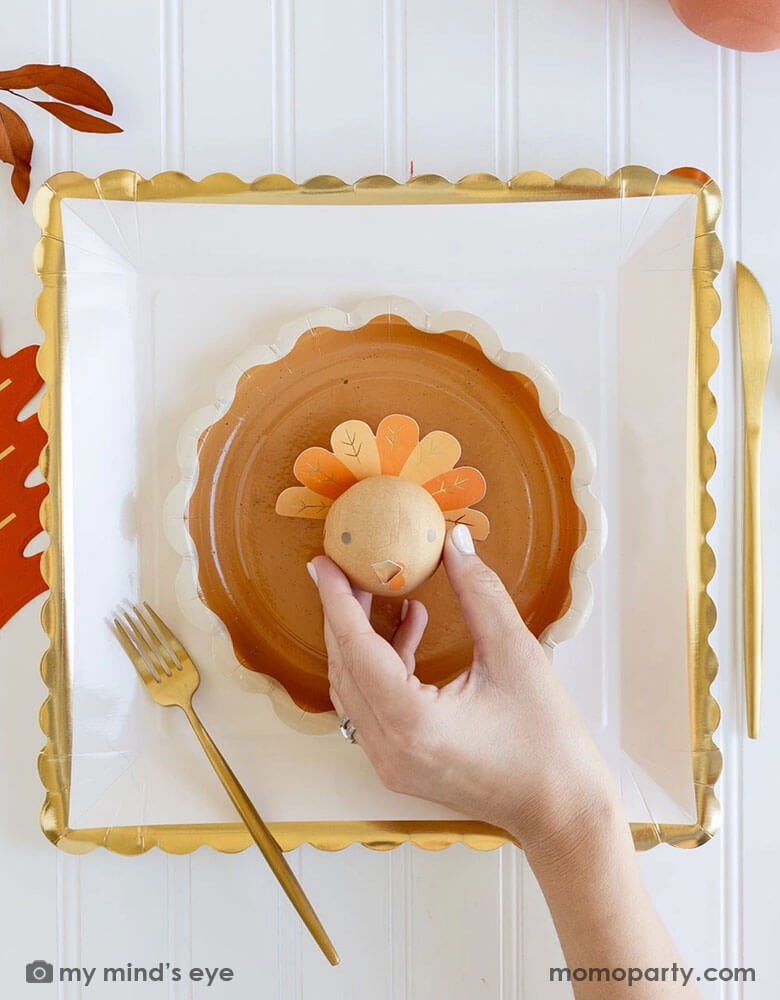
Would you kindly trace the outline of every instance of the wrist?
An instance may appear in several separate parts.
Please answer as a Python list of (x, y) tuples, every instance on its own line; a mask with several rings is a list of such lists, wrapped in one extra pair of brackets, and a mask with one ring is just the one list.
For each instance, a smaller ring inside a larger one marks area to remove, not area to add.
[(526, 812), (522, 822), (516, 824), (511, 831), (524, 850), (530, 865), (538, 877), (542, 876), (575, 878), (578, 872), (590, 870), (601, 850), (613, 851), (616, 844), (630, 842), (630, 830), (617, 790), (608, 778), (588, 787), (586, 794), (571, 796), (562, 791), (553, 807)]

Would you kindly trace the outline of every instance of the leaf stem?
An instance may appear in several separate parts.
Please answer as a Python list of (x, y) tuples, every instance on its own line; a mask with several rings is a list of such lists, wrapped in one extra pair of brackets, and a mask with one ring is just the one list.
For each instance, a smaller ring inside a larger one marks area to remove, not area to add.
[(27, 101), (30, 103), (36, 104), (36, 102), (31, 98), (15, 90), (8, 88), (0, 88), (0, 89), (4, 91)]

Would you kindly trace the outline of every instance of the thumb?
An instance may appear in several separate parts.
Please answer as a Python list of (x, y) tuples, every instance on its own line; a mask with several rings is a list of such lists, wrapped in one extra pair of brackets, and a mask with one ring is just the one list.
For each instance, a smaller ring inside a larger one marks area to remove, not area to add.
[(456, 524), (446, 538), (443, 559), (448, 578), (458, 599), (465, 622), (473, 638), (475, 659), (484, 663), (489, 652), (531, 637), (512, 599), (497, 574), (485, 564), (475, 552), (474, 543), (468, 527), (464, 524)]

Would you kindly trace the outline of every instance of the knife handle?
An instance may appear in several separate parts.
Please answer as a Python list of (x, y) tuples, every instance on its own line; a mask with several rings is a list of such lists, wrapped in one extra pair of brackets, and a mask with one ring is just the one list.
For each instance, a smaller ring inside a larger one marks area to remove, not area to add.
[(748, 425), (746, 429), (745, 452), (743, 568), (744, 572), (743, 589), (745, 681), (748, 735), (752, 740), (758, 738), (760, 726), (762, 672), (763, 606), (763, 577), (761, 539), (760, 476), (761, 426)]

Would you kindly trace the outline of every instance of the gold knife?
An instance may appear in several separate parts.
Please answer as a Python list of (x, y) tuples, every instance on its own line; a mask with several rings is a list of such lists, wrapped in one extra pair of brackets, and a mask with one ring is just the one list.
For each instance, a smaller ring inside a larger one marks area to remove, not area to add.
[(763, 402), (771, 353), (771, 329), (769, 308), (765, 294), (752, 272), (741, 263), (737, 261), (737, 300), (744, 397), (745, 430), (744, 477), (743, 567), (744, 658), (748, 736), (753, 739), (759, 736), (761, 699), (763, 624), (763, 580), (760, 501), (760, 462)]

